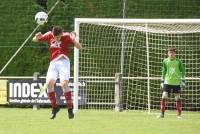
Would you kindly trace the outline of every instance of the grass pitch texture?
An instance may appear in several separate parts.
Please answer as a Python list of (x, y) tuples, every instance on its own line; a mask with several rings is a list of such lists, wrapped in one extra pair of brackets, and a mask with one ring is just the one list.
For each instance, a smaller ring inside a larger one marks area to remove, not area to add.
[(31, 109), (9, 108), (0, 108), (0, 134), (62, 134), (171, 134), (199, 134), (200, 122), (200, 118), (199, 114), (195, 113), (183, 113), (183, 119), (177, 119), (175, 113), (167, 110), (165, 119), (157, 119), (155, 114), (151, 114), (149, 115), (145, 112), (135, 111), (131, 111), (123, 112), (119, 113), (111, 111), (104, 111), (84, 110), (80, 110), (76, 115), (75, 120), (68, 120), (67, 113), (66, 109), (62, 109), (58, 114), (56, 119), (52, 120), (49, 119), (50, 113), (50, 109), (42, 109), (35, 111)]

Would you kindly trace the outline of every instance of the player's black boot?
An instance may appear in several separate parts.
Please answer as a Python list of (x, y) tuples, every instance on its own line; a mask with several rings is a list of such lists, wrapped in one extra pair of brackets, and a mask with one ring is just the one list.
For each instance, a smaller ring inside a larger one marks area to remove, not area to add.
[(60, 107), (56, 106), (58, 107), (52, 109), (52, 113), (50, 119), (54, 119), (55, 118), (57, 113), (60, 111)]
[(69, 119), (73, 119), (74, 117), (73, 108), (69, 109), (68, 110), (68, 117)]

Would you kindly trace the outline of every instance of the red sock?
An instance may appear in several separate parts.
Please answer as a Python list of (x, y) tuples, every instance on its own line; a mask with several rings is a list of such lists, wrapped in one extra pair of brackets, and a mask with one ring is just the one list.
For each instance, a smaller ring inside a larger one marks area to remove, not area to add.
[(160, 106), (160, 110), (163, 114), (165, 111), (166, 103), (165, 99), (161, 99)]
[(181, 115), (182, 108), (182, 104), (181, 100), (177, 100), (176, 103), (177, 115)]
[(49, 92), (48, 95), (49, 99), (51, 103), (52, 108), (56, 108), (57, 107), (56, 96), (55, 92), (53, 91), (54, 92)]
[(66, 102), (66, 104), (68, 109), (72, 109), (73, 108), (73, 104), (72, 99), (71, 91), (67, 92), (64, 93), (64, 94)]

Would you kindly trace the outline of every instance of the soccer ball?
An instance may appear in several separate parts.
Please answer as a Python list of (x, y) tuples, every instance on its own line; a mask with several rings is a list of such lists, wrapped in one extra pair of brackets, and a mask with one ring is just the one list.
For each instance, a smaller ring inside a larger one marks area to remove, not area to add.
[(48, 16), (47, 13), (43, 12), (39, 12), (35, 15), (35, 19), (36, 23), (40, 25), (45, 25), (43, 24), (47, 23)]

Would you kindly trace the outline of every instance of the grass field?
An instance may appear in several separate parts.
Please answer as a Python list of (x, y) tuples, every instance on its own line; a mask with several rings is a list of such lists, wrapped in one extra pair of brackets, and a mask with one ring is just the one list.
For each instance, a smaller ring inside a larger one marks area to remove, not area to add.
[(190, 114), (188, 112), (184, 114), (182, 119), (177, 119), (174, 114), (167, 114), (165, 119), (156, 119), (154, 114), (149, 115), (144, 112), (140, 112), (132, 111), (118, 113), (111, 111), (104, 111), (84, 110), (80, 110), (76, 115), (75, 120), (69, 120), (65, 109), (61, 109), (57, 116), (56, 120), (50, 120), (49, 117), (50, 109), (42, 109), (35, 111), (31, 109), (9, 108), (0, 108), (0, 134), (199, 134), (200, 124), (200, 117), (199, 113), (194, 113)]

